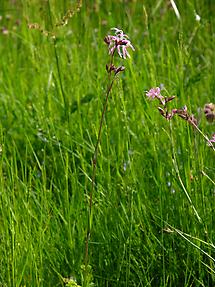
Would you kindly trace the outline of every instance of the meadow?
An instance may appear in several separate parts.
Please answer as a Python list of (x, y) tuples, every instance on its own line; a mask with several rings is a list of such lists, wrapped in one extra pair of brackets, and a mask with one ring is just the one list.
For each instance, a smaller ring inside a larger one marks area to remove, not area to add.
[[(215, 103), (215, 2), (211, 0), (158, 0), (154, 1), (98, 0), (73, 1), (65, 0), (0, 0), (0, 256), (0, 287), (53, 286), (158, 287), (215, 287), (215, 153), (208, 141), (215, 132), (214, 118), (209, 122), (205, 116), (204, 104)], [(114, 60), (118, 68), (123, 65), (125, 70), (116, 75), (107, 104), (98, 149), (95, 178), (92, 183), (92, 162), (99, 131), (108, 82), (106, 66), (111, 60), (104, 38), (113, 33), (112, 27), (123, 29), (136, 51), (129, 50), (130, 58), (123, 59), (115, 52)], [(162, 87), (162, 95), (166, 97), (176, 96), (169, 104), (170, 109), (186, 107), (196, 119), (199, 131), (186, 120), (177, 115), (167, 121), (158, 110), (158, 102), (149, 99), (145, 93), (154, 87)], [(86, 261), (86, 237), (90, 227), (88, 257)]]

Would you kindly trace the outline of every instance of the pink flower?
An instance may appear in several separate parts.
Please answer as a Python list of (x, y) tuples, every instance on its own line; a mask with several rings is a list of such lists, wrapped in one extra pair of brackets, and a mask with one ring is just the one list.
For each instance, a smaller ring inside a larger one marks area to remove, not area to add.
[(152, 99), (156, 98), (160, 99), (163, 98), (161, 94), (160, 93), (160, 88), (158, 87), (154, 88), (152, 88), (148, 91), (146, 91), (146, 95), (147, 97)]
[(117, 28), (110, 29), (115, 31), (115, 35), (110, 35), (106, 36), (104, 40), (105, 42), (108, 46), (109, 50), (109, 54), (113, 55), (115, 51), (116, 49), (120, 57), (126, 59), (128, 56), (130, 59), (130, 56), (127, 50), (129, 48), (130, 48), (134, 51), (135, 50), (127, 36), (123, 31)]
[(209, 142), (214, 143), (215, 143), (215, 134), (211, 137), (213, 138), (209, 140)]

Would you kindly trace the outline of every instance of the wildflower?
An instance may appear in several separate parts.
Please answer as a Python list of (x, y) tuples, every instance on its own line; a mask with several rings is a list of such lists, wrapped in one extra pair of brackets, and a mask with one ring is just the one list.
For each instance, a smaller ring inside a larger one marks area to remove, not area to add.
[(207, 103), (209, 104), (205, 104), (204, 109), (205, 116), (208, 122), (213, 122), (215, 119), (215, 104), (211, 103)]
[(211, 143), (215, 143), (215, 133), (209, 141)]
[(106, 36), (104, 40), (105, 42), (108, 46), (109, 50), (109, 54), (112, 55), (114, 54), (115, 50), (117, 50), (118, 54), (120, 57), (126, 59), (128, 56), (130, 59), (130, 56), (127, 50), (129, 48), (130, 48), (134, 51), (135, 50), (128, 37), (123, 31), (117, 28), (110, 29), (115, 31), (115, 35), (110, 35)]
[(161, 91), (160, 87), (155, 87), (157, 88), (152, 88), (148, 91), (146, 91), (146, 95), (147, 97), (152, 99), (157, 98), (162, 106), (165, 106), (166, 102), (166, 99), (168, 98), (164, 98), (161, 94), (160, 91)]
[(156, 98), (160, 98), (161, 96), (160, 92), (160, 88), (158, 87), (154, 88), (152, 88), (148, 91), (146, 91), (146, 95), (147, 97), (152, 99)]

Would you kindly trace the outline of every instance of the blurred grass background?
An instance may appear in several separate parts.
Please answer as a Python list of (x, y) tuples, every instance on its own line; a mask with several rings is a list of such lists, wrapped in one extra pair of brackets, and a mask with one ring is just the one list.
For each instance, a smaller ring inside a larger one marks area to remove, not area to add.
[[(64, 286), (63, 279), (72, 276), (81, 284), (81, 278), (87, 222), (88, 197), (92, 170), (91, 163), (106, 87), (106, 73), (105, 66), (109, 59), (107, 49), (103, 40), (112, 27), (121, 28), (129, 37), (136, 50), (132, 54), (132, 60), (118, 60), (119, 65), (125, 65), (126, 70), (115, 83), (108, 106), (99, 154), (93, 207), (94, 217), (90, 248), (90, 261), (95, 286), (214, 286), (214, 206), (214, 153), (195, 130), (179, 118), (174, 118), (171, 127), (159, 113), (154, 102), (147, 101), (144, 92), (154, 86), (164, 85), (170, 95), (176, 95), (176, 99), (171, 103), (172, 108), (186, 106), (199, 120), (199, 128), (210, 137), (214, 132), (214, 123), (208, 124), (202, 111), (205, 103), (214, 102), (215, 88), (215, 4), (213, 0), (201, 0), (175, 1), (180, 15), (179, 21), (169, 0), (149, 1), (83, 1), (80, 11), (76, 11), (77, 1), (35, 0), (0, 0), (0, 6), (0, 187), (0, 286)], [(66, 26), (54, 26), (62, 20), (69, 8), (75, 13)], [(181, 179), (202, 221), (198, 221), (184, 192)], [(28, 29), (37, 22), (43, 30), (54, 32), (56, 39), (45, 35), (38, 29)], [(201, 20), (197, 22), (195, 13), (201, 16)], [(185, 239), (178, 230), (186, 233)]]

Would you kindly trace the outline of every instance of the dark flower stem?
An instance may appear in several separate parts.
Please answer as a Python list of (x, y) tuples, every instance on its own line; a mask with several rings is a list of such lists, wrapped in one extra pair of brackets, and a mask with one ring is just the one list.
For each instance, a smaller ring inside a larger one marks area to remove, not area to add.
[[(95, 187), (97, 161), (99, 146), (101, 139), (101, 134), (104, 121), (105, 115), (107, 108), (109, 96), (112, 89), (116, 75), (115, 73), (113, 77), (111, 77), (111, 69), (109, 69), (108, 74), (108, 82), (106, 94), (104, 103), (101, 117), (99, 127), (97, 139), (96, 143), (92, 160), (92, 177), (91, 181), (92, 185), (91, 186), (91, 190), (89, 196), (89, 207), (88, 220), (87, 235), (85, 245), (85, 280), (84, 287), (87, 287), (88, 268), (89, 260), (89, 243), (91, 234), (91, 230), (93, 217), (92, 209), (93, 205), (93, 195)], [(114, 54), (112, 54), (111, 57), (110, 66), (108, 67), (111, 67), (113, 62), (113, 58)]]

